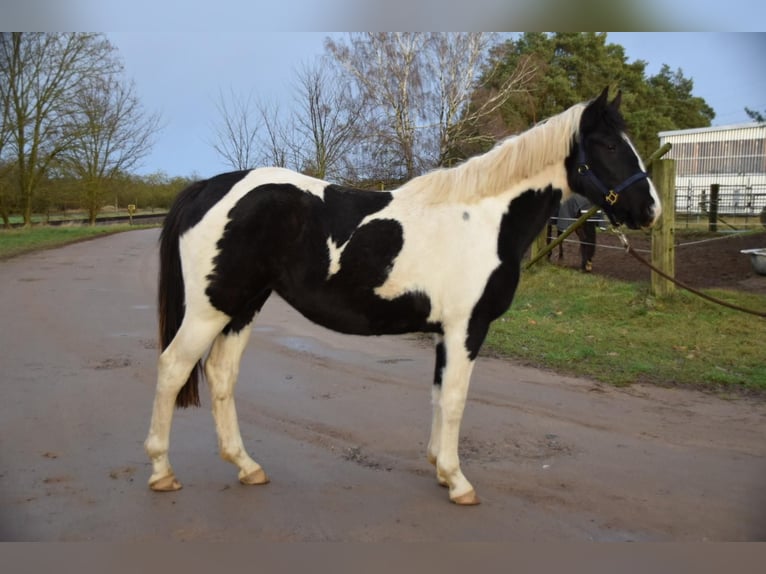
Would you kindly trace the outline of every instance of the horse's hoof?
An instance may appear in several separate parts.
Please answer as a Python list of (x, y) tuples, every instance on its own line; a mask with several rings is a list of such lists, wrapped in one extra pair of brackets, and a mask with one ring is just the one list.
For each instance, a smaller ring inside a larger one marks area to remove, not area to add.
[(470, 491), (464, 494), (450, 499), (454, 504), (466, 506), (475, 505), (480, 504), (480, 500), (476, 494), (474, 490), (470, 490)]
[(269, 478), (263, 470), (260, 468), (244, 476), (239, 479), (242, 484), (247, 485), (259, 485), (266, 484), (270, 482)]
[(156, 480), (149, 483), (151, 490), (158, 492), (170, 492), (180, 490), (182, 487), (181, 483), (171, 474)]

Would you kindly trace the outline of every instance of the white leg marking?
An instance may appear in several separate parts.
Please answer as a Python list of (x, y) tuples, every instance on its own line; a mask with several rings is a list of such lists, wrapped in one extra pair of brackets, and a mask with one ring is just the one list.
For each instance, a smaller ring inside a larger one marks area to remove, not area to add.
[(175, 399), (195, 365), (209, 347), (215, 337), (227, 323), (228, 319), (225, 315), (219, 314), (206, 320), (190, 320), (188, 311), (187, 316), (173, 340), (161, 355), (158, 362), (158, 377), (149, 432), (144, 444), (146, 453), (150, 456), (153, 466), (153, 471), (148, 483), (154, 490), (176, 490), (182, 486), (175, 479), (168, 455), (169, 441)]
[(434, 384), (432, 388), (432, 417), (431, 430), (427, 453), (429, 462), (436, 465), (439, 451), (441, 428), (441, 386)]
[(246, 484), (262, 484), (269, 481), (259, 465), (246, 452), (240, 433), (233, 394), (239, 372), (241, 358), (251, 334), (251, 329), (249, 325), (236, 334), (219, 334), (214, 342), (210, 353), (205, 363), (205, 371), (210, 389), (212, 404), (212, 411), (216, 426), (221, 457), (239, 467), (239, 480)]
[(474, 361), (470, 360), (465, 345), (465, 331), (458, 329), (456, 334), (452, 333), (445, 336), (446, 360), (440, 397), (441, 422), (438, 442), (437, 467), (437, 479), (449, 487), (451, 501), (462, 504), (474, 504), (478, 503), (473, 487), (463, 474), (460, 468), (458, 451), (459, 433)]

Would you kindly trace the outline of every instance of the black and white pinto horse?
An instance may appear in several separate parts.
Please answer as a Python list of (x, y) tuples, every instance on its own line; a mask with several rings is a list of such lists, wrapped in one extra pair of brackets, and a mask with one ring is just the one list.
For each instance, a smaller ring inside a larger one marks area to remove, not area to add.
[(233, 396), (239, 365), (254, 319), (273, 291), (313, 322), (343, 333), (371, 335), (429, 332), (435, 335), (436, 363), (432, 394), (433, 417), (426, 457), (436, 468), (437, 481), (448, 488), (451, 502), (474, 505), (480, 500), (461, 470), (458, 455), (459, 431), (472, 369), (491, 322), (509, 309), (519, 279), (521, 258), (562, 198), (577, 192), (602, 207), (612, 222), (635, 228), (653, 225), (660, 211), (659, 199), (629, 138), (619, 111), (620, 93), (609, 103), (606, 89), (597, 99), (576, 105), (454, 168), (436, 170), (413, 179), (391, 193), (344, 188), (284, 169), (266, 168), (225, 174), (192, 184), (179, 194), (165, 221), (160, 243), (159, 306), (161, 349), (152, 418), (145, 448), (154, 466), (149, 487), (160, 492), (180, 489), (167, 455), (174, 406), (198, 405), (199, 366), (208, 380), (221, 457), (239, 467), (239, 480), (245, 484), (264, 484), (269, 478), (247, 452), (240, 435)]

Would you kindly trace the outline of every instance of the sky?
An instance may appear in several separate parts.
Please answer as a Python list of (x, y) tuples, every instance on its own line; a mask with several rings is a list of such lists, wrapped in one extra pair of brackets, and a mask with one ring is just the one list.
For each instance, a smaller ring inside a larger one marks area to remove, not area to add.
[[(124, 61), (126, 76), (135, 80), (138, 94), (146, 109), (161, 113), (163, 126), (152, 152), (137, 171), (141, 174), (161, 172), (171, 176), (209, 177), (229, 168), (212, 148), (216, 123), (221, 117), (215, 106), (223, 93), (234, 92), (280, 103), (288, 107), (292, 98), (291, 83), (296, 68), (323, 53), (323, 44), (328, 32), (261, 32), (248, 36), (218, 34), (209, 38), (178, 32), (111, 32), (106, 35), (116, 47)], [(713, 126), (750, 122), (744, 107), (766, 112), (766, 76), (763, 72), (766, 55), (766, 33), (671, 32), (608, 33), (607, 42), (623, 45), (629, 62), (642, 59), (647, 62), (646, 75), (655, 75), (665, 63), (675, 70), (679, 68), (694, 82), (693, 94), (703, 98), (716, 112)]]
[(653, 76), (665, 63), (694, 81), (693, 95), (701, 97), (716, 111), (714, 126), (750, 122), (744, 107), (766, 112), (766, 2), (758, 0), (522, 0), (213, 0), (5, 0), (0, 6), (0, 29), (20, 31), (82, 31), (105, 32), (123, 60), (127, 79), (135, 81), (137, 94), (147, 111), (161, 113), (162, 126), (151, 152), (136, 169), (139, 174), (163, 173), (170, 176), (207, 177), (229, 169), (212, 148), (216, 123), (221, 117), (215, 106), (224, 92), (290, 104), (292, 79), (296, 68), (322, 53), (326, 30), (497, 30), (567, 30), (574, 29), (663, 30), (659, 32), (610, 32), (607, 41), (624, 45), (628, 61), (646, 60), (646, 73)]

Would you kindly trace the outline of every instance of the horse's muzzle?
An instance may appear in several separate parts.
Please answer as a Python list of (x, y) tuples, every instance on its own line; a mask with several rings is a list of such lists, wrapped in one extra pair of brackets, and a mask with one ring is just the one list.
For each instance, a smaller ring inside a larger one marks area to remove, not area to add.
[(661, 205), (655, 202), (652, 206), (649, 207), (649, 215), (648, 219), (649, 223), (645, 227), (651, 228), (657, 224), (661, 215), (662, 211)]

